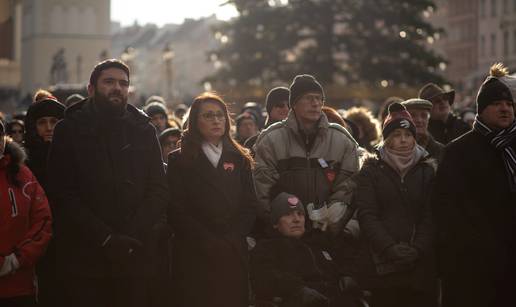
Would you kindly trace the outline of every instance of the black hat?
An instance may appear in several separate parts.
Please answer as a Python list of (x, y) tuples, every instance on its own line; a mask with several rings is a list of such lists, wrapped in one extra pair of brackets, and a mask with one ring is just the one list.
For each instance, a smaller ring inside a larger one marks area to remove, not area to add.
[(290, 213), (292, 211), (302, 211), (304, 214), (304, 207), (299, 198), (294, 195), (283, 192), (275, 197), (270, 203), (271, 211), (270, 217), (273, 225), (277, 223), (280, 218), (285, 215)]
[(246, 119), (250, 119), (253, 120), (257, 125), (257, 119), (255, 115), (253, 113), (249, 112), (246, 112), (241, 114), (236, 117), (235, 122), (237, 128), (241, 125), (242, 121)]
[(289, 95), (290, 93), (288, 88), (284, 87), (276, 87), (272, 89), (271, 89), (267, 95), (266, 98), (266, 109), (268, 114), (270, 114), (272, 110), (272, 108), (278, 104), (279, 103), (284, 101), (288, 103), (289, 99)]
[(411, 132), (414, 137), (416, 137), (416, 128), (412, 118), (410, 114), (407, 110), (402, 104), (395, 102), (389, 106), (388, 110), (389, 112), (384, 122), (382, 134), (384, 139), (387, 139), (388, 135), (396, 129), (401, 128), (407, 129)]
[(54, 117), (58, 119), (63, 119), (64, 115), (65, 106), (56, 100), (49, 98), (45, 98), (34, 103), (30, 106), (27, 112), (26, 121), (27, 122), (35, 123), (39, 119), (43, 117)]
[(172, 136), (176, 136), (179, 138), (181, 138), (182, 133), (180, 129), (179, 128), (171, 127), (173, 128), (168, 128), (164, 130), (160, 133), (159, 138), (160, 143), (164, 143), (163, 142), (167, 137)]
[(154, 96), (151, 96), (146, 100), (144, 105), (148, 105), (154, 102), (156, 102), (164, 105), (166, 104), (164, 98), (160, 96), (156, 95), (152, 95)]
[(151, 117), (157, 114), (161, 114), (165, 116), (166, 117), (168, 116), (166, 107), (161, 103), (157, 102), (151, 102), (150, 104), (146, 105), (143, 109), (144, 112), (150, 117)]
[(454, 101), (455, 96), (455, 92), (454, 90), (446, 91), (437, 85), (433, 83), (428, 83), (420, 89), (418, 96), (418, 98), (424, 99), (430, 101), (431, 103), (433, 99), (438, 97), (442, 97), (448, 101), (449, 105), (452, 105)]
[(85, 97), (79, 94), (75, 93), (67, 97), (64, 104), (65, 106), (69, 106), (75, 103), (84, 99), (85, 99)]
[(297, 75), (290, 86), (289, 105), (290, 108), (293, 108), (298, 99), (302, 97), (305, 93), (315, 92), (320, 93), (323, 97), (324, 102), (325, 96), (322, 86), (312, 75), (304, 74), (302, 75)]
[(507, 100), (515, 102), (513, 95), (516, 94), (516, 78), (508, 75), (508, 70), (500, 62), (490, 67), (490, 74), (482, 84), (478, 92), (476, 100), (477, 106), (477, 113), (480, 114), (491, 102), (499, 100)]

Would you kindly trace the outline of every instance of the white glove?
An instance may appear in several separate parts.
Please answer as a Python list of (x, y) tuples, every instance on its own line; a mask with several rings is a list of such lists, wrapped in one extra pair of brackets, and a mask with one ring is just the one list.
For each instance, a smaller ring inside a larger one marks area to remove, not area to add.
[(309, 218), (312, 222), (312, 225), (314, 229), (320, 229), (323, 231), (325, 231), (328, 224), (328, 209), (325, 205), (318, 209), (314, 209), (314, 205), (313, 203), (309, 203), (306, 208), (307, 208)]
[(334, 202), (328, 207), (327, 212), (327, 213), (329, 224), (334, 224), (340, 221), (340, 220), (344, 215), (347, 209), (347, 206), (342, 202)]
[(20, 267), (19, 262), (13, 252), (9, 255), (5, 256), (3, 265), (0, 269), (0, 277), (13, 273)]
[(314, 209), (314, 205), (313, 203), (309, 203), (306, 208), (307, 208), (308, 213), (309, 217), (310, 220), (318, 222), (324, 222), (328, 217), (328, 209), (325, 205), (318, 209)]

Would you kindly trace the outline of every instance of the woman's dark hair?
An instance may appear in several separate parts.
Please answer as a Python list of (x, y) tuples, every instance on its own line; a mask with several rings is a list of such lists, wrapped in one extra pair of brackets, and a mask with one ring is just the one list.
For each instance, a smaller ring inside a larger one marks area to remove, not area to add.
[(247, 162), (247, 166), (252, 169), (254, 162), (249, 152), (249, 151), (240, 145), (230, 135), (231, 121), (228, 109), (226, 104), (220, 96), (213, 92), (205, 92), (194, 99), (190, 109), (188, 120), (187, 128), (184, 132), (180, 142), (181, 152), (186, 157), (187, 161), (191, 162), (200, 154), (203, 138), (198, 128), (198, 119), (201, 107), (205, 103), (214, 103), (218, 105), (222, 108), (225, 118), (225, 130), (223, 138), (227, 143), (234, 147)]

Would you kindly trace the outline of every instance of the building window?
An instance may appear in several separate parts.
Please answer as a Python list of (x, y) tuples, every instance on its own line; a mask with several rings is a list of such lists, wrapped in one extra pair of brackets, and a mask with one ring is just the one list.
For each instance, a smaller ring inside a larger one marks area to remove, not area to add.
[(491, 15), (492, 17), (496, 17), (497, 13), (497, 0), (491, 0)]
[[(480, 40), (480, 52), (481, 56), (485, 56), (485, 36), (483, 35), (481, 35)], [(516, 30), (515, 33), (516, 35)]]
[(496, 39), (496, 34), (491, 34), (491, 38), (490, 55), (492, 56), (496, 56), (496, 43), (497, 37)]
[(509, 31), (504, 31), (503, 36), (503, 54), (505, 57), (508, 56), (509, 52)]
[(505, 15), (509, 13), (509, 0), (503, 0), (502, 13), (503, 14)]
[[(485, 18), (486, 14), (486, 0), (480, 0), (480, 16), (481, 18)], [(516, 0), (514, 0), (515, 1), (516, 3)]]

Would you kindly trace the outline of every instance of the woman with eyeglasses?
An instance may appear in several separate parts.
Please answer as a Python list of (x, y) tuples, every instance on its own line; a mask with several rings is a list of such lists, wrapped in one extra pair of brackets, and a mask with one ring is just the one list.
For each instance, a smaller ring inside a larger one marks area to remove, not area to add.
[(253, 161), (247, 150), (240, 146), (230, 135), (230, 119), (226, 104), (220, 97), (212, 93), (205, 93), (195, 98), (191, 107), (187, 128), (180, 141), (180, 148), (169, 155), (167, 175), (171, 196), (169, 211), (169, 221), (175, 232), (175, 241), (173, 258), (173, 281), (175, 306), (210, 306), (241, 307), (248, 306), (247, 249), (246, 236), (251, 230), (255, 217), (256, 197), (251, 172)]
[(15, 119), (11, 121), (6, 125), (6, 129), (7, 135), (11, 137), (13, 141), (20, 145), (23, 145), (24, 139), (25, 126), (23, 122), (19, 120)]

